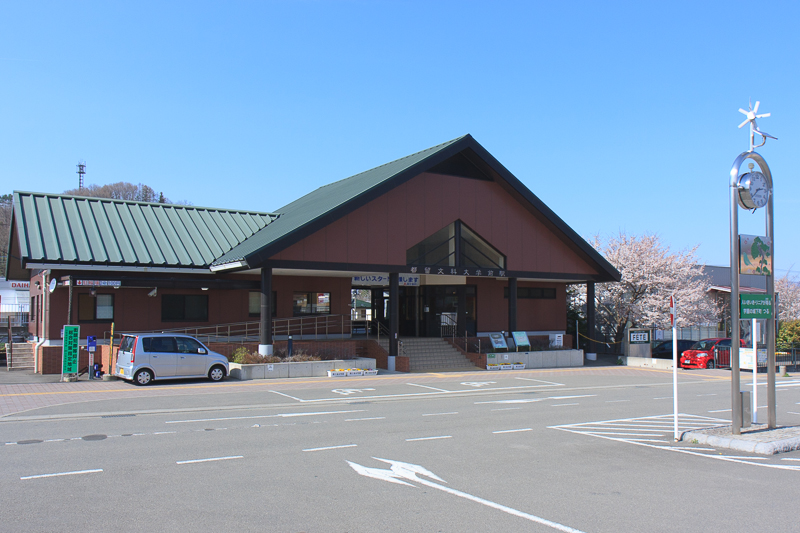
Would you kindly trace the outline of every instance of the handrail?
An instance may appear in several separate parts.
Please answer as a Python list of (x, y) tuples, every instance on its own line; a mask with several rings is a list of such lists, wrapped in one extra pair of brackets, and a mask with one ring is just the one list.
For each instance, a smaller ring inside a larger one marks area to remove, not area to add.
[[(310, 337), (315, 339), (328, 338), (332, 335), (339, 337), (345, 335), (352, 335), (352, 321), (348, 315), (311, 315), (302, 317), (280, 318), (272, 319), (273, 336), (291, 336)], [(251, 321), (203, 326), (189, 326), (145, 331), (141, 330), (131, 331), (114, 331), (115, 338), (127, 333), (181, 333), (211, 340), (215, 342), (241, 343), (258, 341), (260, 337), (260, 321)], [(103, 336), (105, 341), (110, 332), (106, 331)]]

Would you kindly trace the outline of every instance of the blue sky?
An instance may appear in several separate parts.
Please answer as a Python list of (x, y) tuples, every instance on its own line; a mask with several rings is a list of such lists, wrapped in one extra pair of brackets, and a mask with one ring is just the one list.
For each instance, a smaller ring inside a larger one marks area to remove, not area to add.
[[(146, 183), (171, 198), (203, 206), (271, 211), (320, 186), (469, 133), (582, 236), (657, 233), (674, 251), (698, 245), (698, 258), (709, 264), (729, 264), (729, 172), (734, 158), (749, 147), (746, 129), (737, 129), (750, 98), (774, 116), (759, 120), (759, 127), (780, 139), (757, 150), (768, 160), (775, 180), (776, 274), (800, 270), (798, 147), (800, 116), (800, 30), (800, 2), (610, 2), (306, 0), (241, 2), (2, 1), (0, 7), (0, 160), (3, 194), (15, 190), (58, 192), (77, 187), (76, 162), (87, 161), (87, 183)], [(740, 210), (740, 233), (764, 235), (764, 209), (752, 214)]]

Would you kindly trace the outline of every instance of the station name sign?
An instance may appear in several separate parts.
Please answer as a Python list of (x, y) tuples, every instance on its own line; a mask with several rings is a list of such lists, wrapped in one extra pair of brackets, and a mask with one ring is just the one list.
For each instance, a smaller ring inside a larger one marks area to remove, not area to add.
[(506, 271), (502, 270), (481, 268), (463, 268), (445, 267), (410, 267), (411, 274), (442, 275), (469, 276), (474, 277), (506, 277)]
[(750, 294), (744, 293), (740, 295), (740, 319), (771, 319), (773, 316), (773, 301), (771, 296), (767, 294)]

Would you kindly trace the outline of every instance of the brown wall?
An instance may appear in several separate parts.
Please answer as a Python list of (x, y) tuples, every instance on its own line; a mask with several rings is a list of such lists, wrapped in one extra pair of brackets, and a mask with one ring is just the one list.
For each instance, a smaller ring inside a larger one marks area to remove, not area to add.
[[(556, 299), (517, 299), (517, 331), (536, 331), (565, 330), (567, 305), (566, 300), (566, 285), (551, 283), (519, 282), (518, 287), (539, 287), (556, 289)], [(482, 332), (508, 330), (508, 299), (504, 297), (504, 287), (508, 286), (505, 280), (473, 278), (468, 278), (467, 282), (477, 286), (477, 297), (478, 313), (477, 322), (478, 330)]]
[(423, 173), (274, 256), (278, 260), (338, 262), (395, 265), (406, 265), (406, 250), (459, 218), (508, 258), (507, 270), (583, 274), (592, 274), (596, 271), (573, 251), (497, 183), (428, 173)]
[[(257, 321), (259, 316), (250, 316), (248, 306), (250, 290), (242, 290), (158, 289), (156, 298), (147, 296), (151, 288), (118, 288), (98, 288), (97, 294), (114, 294), (114, 320), (116, 331), (147, 331), (220, 324)], [(331, 292), (331, 315), (349, 315), (351, 277), (322, 277), (274, 276), (272, 289), (277, 292), (277, 318), (292, 318), (293, 292)], [(161, 301), (164, 294), (188, 294), (209, 295), (208, 321), (202, 323), (190, 322), (161, 322)], [(69, 294), (69, 288), (59, 286), (54, 292), (47, 295), (50, 309), (48, 324), (48, 339), (59, 340), (61, 328), (67, 323)], [(81, 325), (80, 335), (83, 340), (89, 335), (96, 335), (99, 341), (110, 337), (110, 322), (82, 322), (78, 320), (78, 303), (80, 294), (90, 294), (89, 288), (73, 288), (72, 324)]]

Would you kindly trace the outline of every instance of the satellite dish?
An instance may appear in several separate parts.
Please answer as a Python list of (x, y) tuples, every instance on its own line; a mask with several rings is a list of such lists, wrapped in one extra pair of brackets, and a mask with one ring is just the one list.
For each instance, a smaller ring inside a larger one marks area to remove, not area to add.
[(48, 288), (50, 293), (54, 292), (57, 286), (57, 280), (54, 278), (52, 278), (49, 283)]

